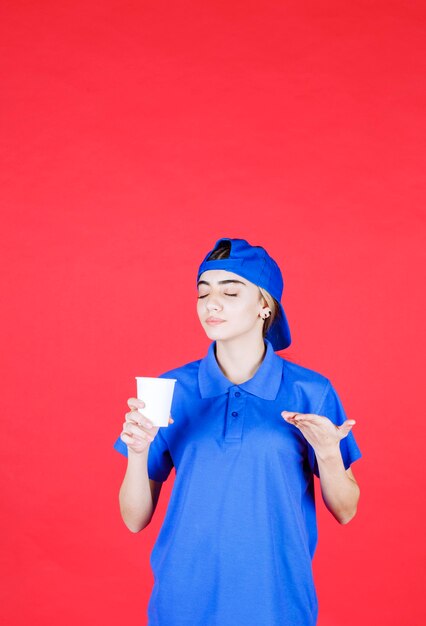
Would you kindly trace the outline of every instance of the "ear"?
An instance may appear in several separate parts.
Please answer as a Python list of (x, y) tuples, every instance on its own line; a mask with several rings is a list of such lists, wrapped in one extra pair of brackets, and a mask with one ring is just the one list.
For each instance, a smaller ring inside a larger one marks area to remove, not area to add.
[(259, 304), (261, 305), (262, 309), (269, 306), (267, 301), (261, 293), (259, 290)]

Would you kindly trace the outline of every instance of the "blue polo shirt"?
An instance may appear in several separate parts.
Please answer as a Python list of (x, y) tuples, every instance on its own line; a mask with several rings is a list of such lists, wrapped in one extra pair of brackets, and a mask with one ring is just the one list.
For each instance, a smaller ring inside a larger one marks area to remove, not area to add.
[[(152, 551), (150, 561), (154, 577), (154, 584), (148, 607), (148, 626), (315, 626), (317, 619), (318, 607), (312, 572), (312, 560), (317, 542), (313, 475), (319, 473), (314, 451), (298, 429), (284, 420), (280, 412), (285, 410), (324, 415), (340, 426), (346, 418), (341, 402), (329, 379), (319, 373), (291, 362), (276, 354), (270, 342), (265, 340), (266, 354), (255, 375), (244, 383), (235, 386), (222, 372), (215, 358), (215, 342), (211, 343), (206, 357), (160, 375), (177, 379), (171, 410), (174, 423), (160, 429), (148, 451), (148, 475), (152, 480), (165, 481), (174, 466), (175, 479), (164, 521)], [(362, 456), (351, 431), (339, 444), (345, 468)], [(127, 457), (127, 446), (119, 437), (113, 446)]]

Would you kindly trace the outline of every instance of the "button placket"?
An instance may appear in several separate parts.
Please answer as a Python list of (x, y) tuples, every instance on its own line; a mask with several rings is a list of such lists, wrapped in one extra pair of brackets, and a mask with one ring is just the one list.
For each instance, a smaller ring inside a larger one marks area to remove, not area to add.
[(244, 416), (244, 410), (246, 399), (245, 395), (236, 387), (232, 387), (229, 391), (229, 395), (227, 411), (226, 429), (225, 436), (225, 441), (230, 441), (241, 440), (242, 436)]

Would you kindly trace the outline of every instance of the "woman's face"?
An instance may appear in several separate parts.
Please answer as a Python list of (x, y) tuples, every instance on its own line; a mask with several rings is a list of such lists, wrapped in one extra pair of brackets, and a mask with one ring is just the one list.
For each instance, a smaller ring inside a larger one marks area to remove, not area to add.
[(259, 315), (266, 304), (261, 297), (258, 287), (246, 279), (234, 273), (224, 270), (209, 270), (202, 273), (199, 279), (198, 286), (197, 312), (201, 323), (208, 337), (212, 340), (226, 340), (249, 333), (260, 333), (261, 337), (264, 322)]

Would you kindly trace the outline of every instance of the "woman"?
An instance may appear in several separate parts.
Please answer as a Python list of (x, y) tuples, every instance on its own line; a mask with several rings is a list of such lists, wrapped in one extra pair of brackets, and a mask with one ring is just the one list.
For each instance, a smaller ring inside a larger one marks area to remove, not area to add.
[(360, 490), (349, 465), (362, 456), (351, 431), (355, 420), (347, 420), (341, 402), (330, 381), (323, 375), (293, 363), (274, 353), (289, 346), (292, 338), (281, 302), (283, 280), (279, 267), (263, 248), (239, 239), (220, 239), (202, 262), (197, 275), (199, 320), (211, 342), (207, 356), (161, 375), (177, 379), (168, 428), (153, 427), (137, 409), (145, 405), (133, 397), (128, 400), (130, 410), (114, 448), (128, 457), (127, 471), (120, 492), (121, 515), (128, 528), (136, 533), (149, 524), (155, 509), (161, 487), (174, 466), (176, 474), (168, 509), (150, 559), (155, 581), (148, 608), (149, 626), (314, 626), (317, 621), (318, 608), (312, 573), (312, 561), (317, 541), (313, 475), (320, 477), (323, 500), (334, 517), (343, 525), (354, 517)]

